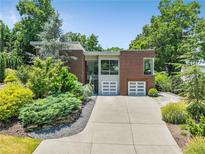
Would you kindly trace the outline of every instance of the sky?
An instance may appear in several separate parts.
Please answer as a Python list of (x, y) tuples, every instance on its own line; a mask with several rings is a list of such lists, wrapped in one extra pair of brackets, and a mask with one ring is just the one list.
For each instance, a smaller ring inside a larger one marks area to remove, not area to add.
[[(63, 27), (62, 25), (63, 32), (78, 32), (84, 34), (89, 35), (93, 33), (97, 35), (100, 43), (103, 48), (109, 48), (115, 46), (127, 49), (131, 41), (142, 31), (142, 27), (146, 24), (150, 24), (150, 20), (153, 15), (159, 15), (158, 6), (160, 0), (52, 0), (52, 4), (55, 9), (60, 13), (60, 16), (63, 20)], [(0, 0), (0, 19), (5, 23), (11, 28), (12, 28), (14, 24), (21, 19), (18, 12), (16, 9), (16, 3), (20, 0)], [(198, 0), (202, 6), (201, 11), (201, 16), (205, 17), (205, 0)], [(185, 0), (186, 2), (190, 2), (192, 0)]]

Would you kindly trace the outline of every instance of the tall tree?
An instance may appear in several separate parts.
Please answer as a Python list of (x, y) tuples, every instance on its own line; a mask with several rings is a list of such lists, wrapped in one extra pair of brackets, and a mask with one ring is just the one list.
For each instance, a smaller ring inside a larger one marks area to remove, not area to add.
[(63, 45), (61, 41), (60, 43), (60, 38), (62, 34), (61, 25), (62, 27), (62, 21), (59, 17), (59, 14), (57, 13), (50, 17), (49, 17), (48, 21), (44, 24), (43, 29), (43, 30), (39, 35), (43, 44), (43, 46), (40, 51), (40, 57), (44, 59), (48, 57), (51, 57), (55, 59), (59, 59), (60, 57), (59, 51), (63, 49), (64, 46)]
[(27, 53), (31, 54), (35, 54), (35, 50), (34, 50), (33, 46), (30, 45), (30, 41), (36, 41), (40, 40), (40, 39), (37, 34), (43, 31), (42, 26), (48, 19), (51, 16), (55, 13), (53, 8), (51, 5), (51, 0), (20, 0), (17, 4), (16, 6), (21, 16), (21, 21), (15, 24), (13, 31), (13, 39), (12, 37), (13, 43), (13, 47), (19, 55), (21, 55), (24, 61), (24, 62), (28, 63), (29, 62), (28, 55)]
[[(167, 71), (170, 75), (179, 70), (171, 63), (178, 63), (180, 60), (180, 56), (184, 54), (185, 51), (179, 50), (183, 40), (187, 37), (188, 33), (196, 21), (201, 20), (199, 16), (200, 12), (200, 4), (195, 1), (189, 2), (191, 3), (186, 3), (182, 0), (161, 0), (158, 8), (160, 12), (160, 16), (154, 16), (151, 18), (151, 22), (149, 26), (145, 29), (143, 29), (143, 33), (139, 36), (130, 44), (130, 48), (155, 48), (157, 54), (155, 64), (157, 71)], [(148, 33), (146, 33), (146, 29), (148, 29)]]
[(10, 52), (11, 50), (10, 40), (11, 34), (10, 30), (7, 25), (4, 24), (2, 20), (0, 20), (0, 52)]

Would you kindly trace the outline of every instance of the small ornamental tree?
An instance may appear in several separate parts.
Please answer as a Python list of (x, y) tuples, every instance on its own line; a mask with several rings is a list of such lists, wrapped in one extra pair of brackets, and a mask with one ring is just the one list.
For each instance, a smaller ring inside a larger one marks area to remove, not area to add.
[(194, 21), (197, 23), (193, 23), (193, 27), (188, 33), (189, 37), (185, 38), (181, 47), (179, 50), (186, 51), (186, 52), (181, 58), (182, 64), (178, 65), (182, 68), (182, 71), (179, 73), (184, 82), (183, 82), (181, 86), (182, 90), (182, 94), (192, 103), (188, 106), (188, 110), (191, 115), (197, 120), (199, 119), (201, 115), (205, 115), (200, 111), (203, 111), (205, 107), (204, 101), (205, 99), (205, 74), (202, 70), (201, 66), (199, 64), (200, 61), (203, 60), (203, 54), (202, 45), (198, 35), (200, 34), (195, 32), (199, 29), (197, 22), (201, 22), (199, 21)]

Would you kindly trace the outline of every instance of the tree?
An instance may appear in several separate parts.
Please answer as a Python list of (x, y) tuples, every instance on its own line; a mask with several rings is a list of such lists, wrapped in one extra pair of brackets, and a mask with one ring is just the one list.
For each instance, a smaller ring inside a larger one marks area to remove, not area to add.
[(92, 34), (87, 38), (86, 43), (86, 51), (102, 51), (103, 49), (99, 43), (98, 38), (99, 37), (93, 34)]
[(4, 24), (2, 20), (0, 20), (0, 52), (10, 52), (11, 50), (10, 40), (11, 34), (10, 30), (7, 25)]
[(43, 29), (43, 30), (39, 35), (43, 44), (43, 46), (39, 53), (41, 57), (42, 58), (44, 59), (48, 57), (51, 57), (55, 59), (59, 59), (60, 57), (60, 53), (59, 55), (60, 50), (62, 50), (64, 46), (64, 43), (63, 45), (61, 41), (60, 43), (60, 38), (62, 34), (61, 25), (62, 27), (62, 21), (59, 17), (59, 14), (57, 13), (50, 17), (49, 17), (48, 21), (44, 24)]
[(105, 51), (121, 51), (125, 49), (118, 47), (110, 47), (112, 48), (102, 49)]
[(129, 45), (129, 49), (145, 49), (152, 48), (151, 43), (151, 34), (150, 34), (151, 32), (150, 27), (149, 25), (145, 25), (143, 28), (142, 33), (138, 35), (137, 36)]
[(62, 34), (61, 41), (69, 41), (73, 42), (73, 41), (75, 42), (76, 41), (80, 43), (84, 48), (87, 51), (102, 51), (103, 49), (99, 43), (98, 38), (99, 37), (94, 34), (89, 35), (91, 36), (87, 36), (83, 34), (70, 32), (68, 33), (67, 33), (63, 35)]
[(183, 77), (184, 81), (182, 84), (183, 92), (183, 93), (190, 101), (195, 100), (197, 104), (198, 103), (203, 100), (205, 100), (205, 74), (202, 70), (201, 65), (200, 67), (199, 63), (203, 58), (203, 45), (200, 40), (199, 33), (197, 32), (199, 27), (197, 26), (199, 25), (197, 22), (201, 22), (202, 21), (196, 21), (196, 23), (194, 23), (193, 24), (192, 28), (187, 34), (187, 36), (183, 41), (179, 50), (183, 51), (187, 51), (186, 52), (182, 57), (181, 61), (184, 61), (179, 66), (181, 67), (183, 71), (178, 74)]
[(142, 34), (137, 37), (130, 45), (130, 49), (141, 48), (154, 48), (156, 51), (156, 56), (155, 65), (157, 71), (167, 71), (171, 76), (175, 72), (180, 70), (176, 67), (171, 63), (176, 63), (180, 62), (180, 56), (188, 51), (183, 50), (179, 50), (183, 40), (188, 34), (194, 23), (199, 20), (203, 20), (199, 17), (200, 11), (200, 6), (198, 2), (194, 1), (188, 3), (184, 3), (183, 0), (161, 0), (159, 6), (160, 16), (153, 16), (151, 19), (151, 24), (143, 28)]
[(51, 5), (51, 0), (21, 0), (17, 3), (16, 7), (19, 12), (22, 20), (15, 24), (12, 34), (13, 36), (12, 40), (13, 44), (12, 45), (14, 50), (20, 55), (21, 55), (25, 63), (29, 63), (29, 60), (28, 55), (32, 54), (36, 54), (35, 53), (34, 47), (30, 45), (30, 41), (39, 41), (40, 39), (37, 34), (38, 34), (43, 31), (42, 26), (48, 19), (51, 16), (55, 13), (53, 8)]
[(63, 36), (62, 34), (61, 41), (66, 42), (66, 41), (71, 42), (79, 42), (85, 49), (86, 47), (86, 42), (87, 38), (86, 35), (78, 33), (68, 32), (67, 34), (66, 32)]

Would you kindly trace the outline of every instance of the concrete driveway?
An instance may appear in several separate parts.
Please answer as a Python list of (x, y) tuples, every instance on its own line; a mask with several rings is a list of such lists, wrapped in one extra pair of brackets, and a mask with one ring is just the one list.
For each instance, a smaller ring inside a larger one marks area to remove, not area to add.
[(169, 131), (165, 124), (161, 119), (160, 110), (158, 103), (151, 98), (147, 97), (112, 96), (98, 96), (97, 101), (90, 118), (88, 123), (86, 127), (82, 132), (78, 134), (73, 136), (56, 139), (44, 140), (35, 151), (34, 154), (180, 154), (182, 153)]

